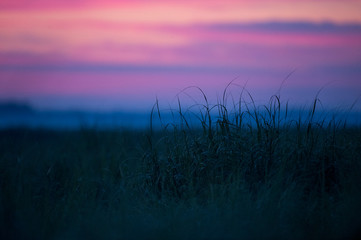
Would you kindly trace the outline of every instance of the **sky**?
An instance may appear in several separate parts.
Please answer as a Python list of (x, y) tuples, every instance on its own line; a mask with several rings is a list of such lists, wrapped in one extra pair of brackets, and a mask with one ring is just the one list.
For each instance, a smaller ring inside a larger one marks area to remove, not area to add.
[[(233, 80), (229, 97), (236, 97), (244, 85), (257, 102), (261, 103), (280, 90), (282, 99), (300, 106), (311, 102), (319, 90), (323, 89), (319, 96), (327, 108), (345, 108), (352, 105), (361, 94), (361, 1), (351, 0), (338, 1), (328, 0), (311, 1), (285, 0), (230, 0), (222, 1), (214, 0), (184, 1), (168, 0), (151, 1), (141, 0), (71, 0), (1, 0), (0, 5), (0, 101), (25, 101), (40, 109), (79, 109), (103, 111), (113, 110), (148, 111), (157, 99), (166, 106), (174, 104), (179, 96), (186, 105), (198, 101), (199, 93), (195, 88), (190, 88), (185, 92), (181, 91), (190, 86), (199, 86), (209, 97), (210, 101), (216, 102), (226, 86)], [(359, 101), (354, 108), (361, 110)]]

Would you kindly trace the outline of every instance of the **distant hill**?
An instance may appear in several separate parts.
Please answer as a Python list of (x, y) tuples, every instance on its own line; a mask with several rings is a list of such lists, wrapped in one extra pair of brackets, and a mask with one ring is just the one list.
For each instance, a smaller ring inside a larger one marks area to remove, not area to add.
[(0, 114), (24, 114), (33, 113), (34, 111), (34, 110), (29, 104), (21, 102), (0, 102)]

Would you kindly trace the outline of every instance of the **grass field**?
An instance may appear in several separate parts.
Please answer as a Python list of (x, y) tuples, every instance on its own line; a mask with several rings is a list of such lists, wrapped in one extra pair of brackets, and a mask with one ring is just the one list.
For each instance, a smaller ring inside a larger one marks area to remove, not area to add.
[[(344, 121), (333, 119), (314, 119), (318, 99), (310, 106), (308, 114), (296, 119), (289, 119), (287, 115), (287, 104), (282, 104), (278, 96), (273, 96), (268, 105), (260, 108), (251, 103), (234, 105), (232, 111), (222, 102), (210, 107), (206, 98), (200, 109), (198, 127), (191, 127), (181, 107), (175, 113), (180, 119), (177, 124), (164, 124), (162, 129), (134, 130), (116, 130), (82, 129), (75, 131), (64, 131), (33, 129), (5, 129), (0, 131), (0, 239), (356, 239), (361, 233), (361, 127), (347, 125)], [(152, 121), (162, 118), (157, 103), (152, 111)], [(211, 117), (211, 112), (216, 112), (219, 117)]]

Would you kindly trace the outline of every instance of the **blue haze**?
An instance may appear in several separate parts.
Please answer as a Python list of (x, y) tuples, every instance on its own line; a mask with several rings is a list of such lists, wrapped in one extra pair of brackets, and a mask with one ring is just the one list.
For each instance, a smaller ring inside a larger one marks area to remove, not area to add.
[[(170, 126), (178, 125), (182, 123), (178, 110), (160, 110), (160, 117), (156, 108), (152, 115), (150, 110), (147, 112), (135, 112), (113, 111), (106, 112), (84, 111), (37, 110), (26, 104), (20, 103), (4, 103), (0, 105), (0, 129), (21, 127), (30, 128), (40, 128), (62, 130), (66, 129), (73, 130), (84, 128), (111, 129), (148, 129), (150, 125), (152, 116), (152, 126), (158, 129), (162, 126)], [(324, 120), (326, 124), (332, 120), (339, 122), (346, 120), (347, 126), (361, 126), (361, 112), (357, 111), (325, 111), (317, 110), (313, 119), (316, 122)], [(302, 109), (295, 109), (287, 111), (287, 118), (285, 121), (286, 112), (282, 109), (279, 116), (283, 123), (291, 120), (307, 122), (310, 115), (310, 108), (304, 108)], [(190, 127), (201, 127), (200, 120), (202, 116), (201, 112), (206, 116), (204, 109), (195, 110), (182, 112), (186, 118)], [(211, 113), (213, 123), (220, 120), (217, 108), (214, 108)], [(244, 116), (244, 123), (253, 123), (252, 117), (246, 114)], [(263, 107), (259, 107), (257, 112), (267, 117), (267, 114)], [(235, 113), (229, 112), (229, 119), (232, 123), (234, 114)]]

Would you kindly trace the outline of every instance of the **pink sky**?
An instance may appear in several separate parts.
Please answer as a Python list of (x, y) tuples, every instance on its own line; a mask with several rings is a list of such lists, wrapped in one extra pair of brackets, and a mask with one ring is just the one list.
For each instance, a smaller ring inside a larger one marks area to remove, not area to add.
[(272, 1), (218, 1), (214, 0), (202, 1), (146, 1), (84, 0), (72, 1), (50, 0), (1, 0), (0, 5), (0, 100), (25, 100), (40, 108), (65, 108), (147, 110), (157, 97), (167, 103), (173, 101), (177, 93), (187, 86), (194, 85), (202, 87), (214, 100), (229, 81), (238, 76), (236, 82), (241, 85), (246, 84), (256, 97), (266, 99), (277, 90), (284, 77), (296, 69), (286, 85), (284, 96), (298, 103), (311, 98), (322, 86), (332, 83), (325, 90), (325, 99), (332, 106), (352, 103), (361, 93), (361, 2), (356, 0), (338, 1), (323, 0), (317, 1), (276, 0)]

